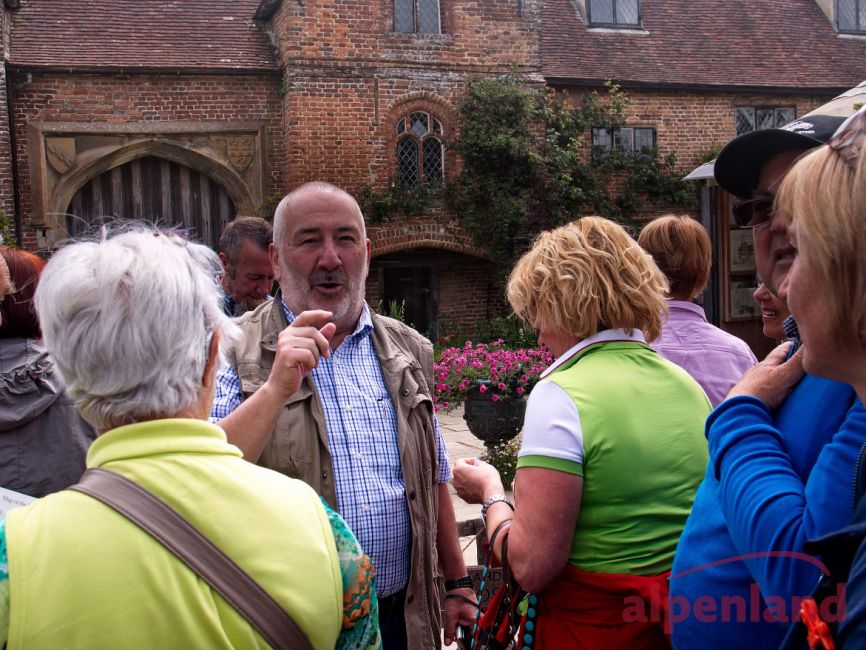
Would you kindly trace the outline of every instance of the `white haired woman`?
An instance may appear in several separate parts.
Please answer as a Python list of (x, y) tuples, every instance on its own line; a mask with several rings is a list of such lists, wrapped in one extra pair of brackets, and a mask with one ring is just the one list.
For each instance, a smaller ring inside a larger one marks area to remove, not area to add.
[[(220, 263), (213, 251), (172, 234), (132, 225), (128, 230), (102, 240), (69, 245), (58, 252), (45, 268), (35, 299), (45, 342), (78, 410), (99, 434), (87, 455), (87, 468), (113, 471), (161, 499), (245, 571), (295, 623), (312, 648), (376, 647), (379, 641), (370, 565), (339, 516), (327, 510), (306, 484), (243, 461), (240, 451), (227, 443), (224, 431), (206, 421), (212, 399), (221, 338), (233, 336), (235, 327), (221, 310), (222, 293), (214, 281)], [(0, 642), (10, 647), (63, 648), (260, 648), (268, 646), (262, 633), (185, 564), (141, 528), (89, 494), (66, 489), (0, 518)]]

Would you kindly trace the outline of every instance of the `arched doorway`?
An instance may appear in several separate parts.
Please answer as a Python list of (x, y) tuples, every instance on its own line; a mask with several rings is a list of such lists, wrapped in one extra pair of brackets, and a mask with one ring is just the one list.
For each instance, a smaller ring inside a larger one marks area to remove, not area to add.
[(145, 156), (113, 168), (93, 178), (81, 187), (72, 198), (66, 211), (66, 227), (70, 236), (79, 235), (94, 226), (117, 217), (146, 220), (164, 226), (186, 228), (192, 237), (216, 249), (223, 228), (236, 214), (236, 206), (223, 187), (208, 176), (182, 164), (155, 156)]

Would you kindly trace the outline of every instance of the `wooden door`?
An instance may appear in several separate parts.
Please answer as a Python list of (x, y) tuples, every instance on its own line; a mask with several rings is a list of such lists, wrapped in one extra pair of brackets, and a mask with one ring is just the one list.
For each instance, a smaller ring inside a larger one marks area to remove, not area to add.
[(74, 237), (115, 218), (140, 219), (166, 227), (186, 228), (191, 237), (216, 249), (222, 229), (236, 214), (235, 205), (223, 188), (211, 178), (181, 164), (148, 155), (112, 169), (92, 179), (78, 190), (67, 208), (66, 222), (69, 235)]

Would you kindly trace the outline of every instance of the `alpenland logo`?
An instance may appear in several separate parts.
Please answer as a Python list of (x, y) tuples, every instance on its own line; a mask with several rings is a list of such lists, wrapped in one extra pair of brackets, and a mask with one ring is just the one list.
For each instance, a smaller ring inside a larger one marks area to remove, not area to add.
[[(801, 605), (808, 595), (785, 598), (776, 595), (762, 596), (759, 585), (753, 582), (749, 586), (748, 597), (739, 594), (729, 595), (700, 595), (690, 600), (683, 595), (662, 596), (657, 586), (652, 589), (648, 600), (638, 596), (629, 596), (623, 599), (623, 623), (663, 622), (668, 633), (675, 624), (691, 618), (700, 623), (736, 622), (741, 623), (774, 623), (786, 624), (800, 620)], [(671, 576), (671, 580), (712, 567), (750, 559), (775, 557), (799, 560), (812, 564), (821, 570), (824, 575), (829, 575), (829, 570), (819, 559), (804, 553), (776, 551), (735, 556), (686, 570)], [(834, 593), (823, 600), (820, 605), (820, 617), (827, 623), (844, 621), (846, 608), (845, 583), (839, 583)]]

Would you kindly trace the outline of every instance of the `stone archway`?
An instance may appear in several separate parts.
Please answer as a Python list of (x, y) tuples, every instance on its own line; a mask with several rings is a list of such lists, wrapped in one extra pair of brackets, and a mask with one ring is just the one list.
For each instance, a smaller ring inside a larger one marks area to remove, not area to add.
[[(92, 199), (97, 185), (103, 206), (108, 195), (114, 208), (115, 169), (121, 176), (136, 167), (160, 168), (158, 174), (160, 186), (167, 172), (167, 187), (184, 175), (191, 194), (196, 195), (192, 202), (180, 191), (176, 191), (182, 217), (163, 222), (197, 228), (196, 234), (213, 245), (227, 214), (259, 214), (264, 202), (264, 180), (267, 176), (264, 152), (264, 126), (258, 123), (166, 123), (122, 124), (36, 123), (28, 126), (28, 146), (34, 164), (32, 225), (42, 232), (40, 245), (50, 247), (70, 234), (67, 212), (70, 207), (84, 210), (88, 195)], [(119, 194), (133, 196), (132, 202), (126, 204), (133, 211), (112, 212), (113, 216), (153, 218), (142, 207), (147, 202), (153, 208), (156, 202), (151, 191), (137, 193), (140, 205), (135, 204), (136, 191), (120, 187)], [(203, 218), (204, 211), (213, 211), (214, 205), (219, 205), (218, 214)], [(112, 191), (103, 190), (103, 184), (110, 179)], [(166, 212), (160, 197), (160, 212)]]

